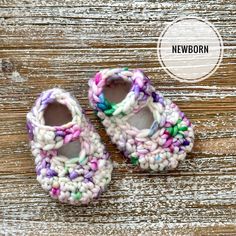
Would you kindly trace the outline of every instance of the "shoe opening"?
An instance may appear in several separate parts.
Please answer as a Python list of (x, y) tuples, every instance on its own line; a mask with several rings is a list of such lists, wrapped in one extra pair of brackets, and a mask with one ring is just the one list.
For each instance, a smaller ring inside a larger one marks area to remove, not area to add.
[(62, 146), (62, 147), (58, 149), (58, 155), (60, 155), (64, 156), (68, 158), (71, 158), (78, 157), (79, 154), (81, 150), (81, 145), (79, 140), (77, 140), (72, 142), (71, 142)]
[(118, 103), (122, 101), (130, 91), (131, 89), (131, 82), (126, 81), (121, 78), (119, 78), (117, 79), (108, 81), (108, 82), (104, 88), (104, 95), (107, 100), (109, 100), (109, 102)]
[(70, 111), (67, 107), (66, 105), (61, 104), (57, 102), (53, 102), (48, 105), (44, 112), (44, 117), (45, 125), (52, 126), (58, 126), (66, 124), (72, 121), (72, 115)]
[(145, 129), (149, 129), (153, 123), (154, 121), (153, 115), (149, 108), (147, 107), (145, 107), (143, 108), (128, 119), (128, 123), (132, 126), (133, 126), (140, 130)]

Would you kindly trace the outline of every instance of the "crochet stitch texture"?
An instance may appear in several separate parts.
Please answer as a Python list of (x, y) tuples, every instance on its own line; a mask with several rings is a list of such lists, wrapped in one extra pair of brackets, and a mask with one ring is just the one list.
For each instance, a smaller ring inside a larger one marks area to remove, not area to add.
[[(124, 154), (133, 165), (138, 166), (145, 170), (161, 171), (165, 169), (172, 169), (176, 168), (180, 160), (183, 160), (188, 152), (190, 152), (193, 146), (194, 136), (192, 124), (180, 110), (177, 105), (170, 100), (165, 98), (150, 85), (150, 81), (141, 70), (131, 70), (118, 68), (116, 69), (105, 69), (97, 73), (89, 82), (89, 98), (91, 106), (97, 111), (97, 115), (100, 119), (112, 141)], [(131, 89), (123, 100), (116, 104), (109, 101), (104, 95), (104, 87), (113, 80), (122, 80), (131, 82)], [(128, 120), (132, 118), (138, 112), (145, 107), (148, 107), (153, 115), (154, 121), (150, 128), (144, 129), (139, 129), (129, 124)]]
[[(85, 117), (77, 101), (70, 93), (58, 88), (55, 88), (44, 92), (40, 95), (31, 111), (27, 115), (27, 127), (29, 135), (32, 153), (35, 159), (37, 178), (43, 189), (49, 192), (52, 197), (62, 202), (73, 204), (87, 204), (93, 199), (98, 197), (104, 191), (111, 180), (112, 164), (103, 144), (102, 144), (99, 136), (95, 131), (93, 127)], [(60, 126), (51, 126), (45, 125), (44, 114), (45, 110), (49, 104), (55, 102), (57, 102), (66, 106), (72, 114), (72, 121)], [(58, 154), (58, 149), (67, 144), (77, 140), (79, 140), (81, 146), (81, 150), (76, 157), (70, 158)]]

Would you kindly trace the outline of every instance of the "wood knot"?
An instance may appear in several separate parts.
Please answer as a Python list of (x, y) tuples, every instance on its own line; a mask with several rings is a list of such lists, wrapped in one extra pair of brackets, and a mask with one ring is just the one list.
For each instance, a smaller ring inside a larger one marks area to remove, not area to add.
[(0, 74), (2, 71), (4, 79), (9, 79), (13, 82), (23, 82), (27, 81), (27, 78), (23, 77), (16, 69), (15, 65), (8, 59), (2, 59), (0, 62)]
[(1, 68), (3, 73), (12, 73), (15, 69), (14, 64), (8, 59), (2, 59)]

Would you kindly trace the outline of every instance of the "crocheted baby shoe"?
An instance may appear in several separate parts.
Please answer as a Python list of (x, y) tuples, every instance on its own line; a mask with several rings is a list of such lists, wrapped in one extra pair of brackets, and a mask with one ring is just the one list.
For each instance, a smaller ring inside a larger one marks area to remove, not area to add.
[(142, 71), (138, 70), (131, 71), (126, 69), (106, 69), (99, 72), (89, 82), (89, 97), (91, 105), (97, 112), (97, 116), (101, 119), (102, 123), (105, 127), (107, 133), (112, 140), (130, 161), (134, 165), (139, 166), (143, 169), (150, 169), (156, 171), (161, 171), (165, 169), (173, 169), (177, 167), (179, 161), (186, 157), (186, 153), (190, 152), (193, 146), (194, 135), (192, 126), (190, 122), (174, 103), (164, 97), (151, 86), (149, 80)]
[(30, 141), (32, 153), (35, 159), (37, 178), (43, 189), (49, 192), (52, 197), (57, 199), (62, 202), (73, 204), (86, 204), (93, 199), (98, 197), (106, 188), (111, 179), (112, 165), (108, 155), (101, 141), (99, 136), (95, 131), (93, 127), (86, 119), (76, 99), (67, 92), (59, 88), (55, 88), (44, 92), (40, 95), (31, 111), (27, 115), (27, 125)]

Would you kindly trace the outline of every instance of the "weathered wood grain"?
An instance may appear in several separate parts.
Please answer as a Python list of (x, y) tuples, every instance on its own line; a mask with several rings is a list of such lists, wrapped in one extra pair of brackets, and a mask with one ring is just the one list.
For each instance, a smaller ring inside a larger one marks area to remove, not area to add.
[[(197, 1), (193, 0), (185, 1), (138, 1), (106, 0), (90, 1), (61, 0), (51, 1), (29, 0), (0, 0), (0, 176), (0, 234), (5, 235), (217, 235), (236, 235), (236, 56), (236, 4), (234, 0), (223, 1), (217, 0)], [(193, 151), (177, 170), (166, 173), (147, 173), (141, 172), (125, 162), (124, 158), (112, 144), (89, 106), (87, 95), (87, 80), (99, 69), (109, 67), (124, 67), (143, 68), (154, 84), (164, 95), (174, 100), (187, 115), (195, 125), (196, 141)], [(74, 207), (60, 204), (50, 199), (35, 180), (34, 166), (29, 149), (25, 127), (25, 116), (39, 93), (44, 90), (55, 86), (60, 86), (74, 93), (106, 143), (114, 161), (115, 168), (111, 185), (100, 201), (92, 203), (89, 207)], [(216, 26), (223, 38), (225, 47), (224, 58), (216, 73), (206, 80), (196, 84), (184, 84), (170, 78), (163, 70), (158, 62), (156, 52), (156, 43), (161, 32), (168, 23), (177, 17), (191, 15), (206, 18)]]

